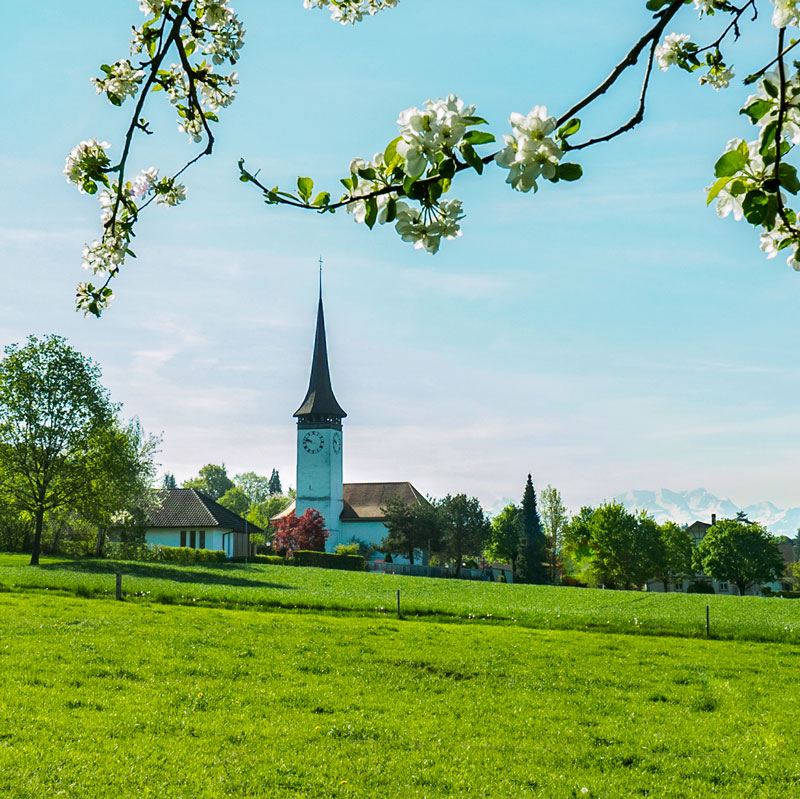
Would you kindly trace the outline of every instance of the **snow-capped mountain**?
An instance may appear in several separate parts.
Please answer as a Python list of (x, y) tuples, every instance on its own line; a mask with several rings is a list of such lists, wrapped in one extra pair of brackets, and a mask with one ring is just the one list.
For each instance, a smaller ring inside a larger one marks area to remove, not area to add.
[(712, 514), (716, 514), (717, 518), (733, 518), (739, 510), (744, 511), (750, 519), (760, 522), (774, 535), (784, 535), (794, 538), (800, 526), (800, 507), (781, 509), (771, 502), (767, 501), (747, 506), (739, 506), (726, 497), (719, 498), (704, 489), (699, 489), (678, 492), (664, 489), (654, 491), (638, 490), (629, 491), (614, 498), (632, 510), (644, 510), (650, 514), (659, 522), (671, 520), (681, 524), (690, 524), (697, 520), (710, 523)]

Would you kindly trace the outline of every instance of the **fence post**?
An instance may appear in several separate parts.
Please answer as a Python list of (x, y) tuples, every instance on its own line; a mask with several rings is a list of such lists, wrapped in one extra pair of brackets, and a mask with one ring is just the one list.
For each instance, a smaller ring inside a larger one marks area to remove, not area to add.
[(401, 620), (401, 612), (400, 595), (400, 591), (398, 588), (397, 593), (397, 618)]
[(710, 636), (710, 610), (709, 605), (706, 605), (706, 637), (709, 638)]
[(122, 598), (122, 572), (118, 571), (116, 574), (116, 600), (121, 602)]

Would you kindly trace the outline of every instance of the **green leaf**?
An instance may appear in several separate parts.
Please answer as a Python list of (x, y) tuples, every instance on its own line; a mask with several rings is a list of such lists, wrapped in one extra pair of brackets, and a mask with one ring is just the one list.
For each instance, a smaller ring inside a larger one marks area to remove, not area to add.
[(732, 179), (730, 176), (719, 178), (710, 188), (707, 197), (707, 206), (718, 196), (720, 192)]
[(773, 103), (765, 99), (759, 99), (742, 109), (741, 108), (740, 114), (746, 114), (751, 120), (755, 124), (773, 107)]
[(770, 97), (775, 98), (779, 97), (779, 90), (772, 82), (765, 78), (763, 81), (763, 85), (766, 92)]
[(484, 124), (489, 124), (486, 120), (481, 117), (475, 116), (464, 116), (461, 120), (464, 125), (469, 126)]
[(782, 161), (779, 167), (779, 177), (780, 185), (792, 194), (797, 194), (800, 189), (800, 181), (798, 181), (797, 172), (796, 168), (792, 165)]
[(583, 173), (582, 168), (579, 164), (566, 162), (568, 163), (562, 163), (558, 165), (557, 174), (559, 179), (567, 181), (574, 181), (580, 179)]
[(344, 178), (339, 180), (344, 187), (350, 191), (354, 190), (355, 182), (350, 178)]
[(327, 206), (330, 202), (330, 192), (324, 191), (319, 193), (312, 203), (315, 206), (323, 207)]
[(439, 176), (447, 178), (451, 178), (455, 175), (456, 167), (455, 160), (448, 158), (443, 160), (439, 167)]
[(578, 132), (582, 122), (577, 118), (573, 118), (566, 123), (558, 130), (557, 135), (558, 138), (564, 139)]
[(372, 181), (376, 180), (376, 173), (373, 167), (368, 167), (366, 168), (358, 169), (358, 174), (362, 179)]
[(387, 204), (386, 223), (390, 223), (396, 220), (396, 216), (397, 209), (396, 206), (396, 201), (394, 198), (390, 198)]
[(312, 179), (309, 177), (298, 177), (297, 182), (298, 191), (301, 198), (307, 203), (310, 199), (314, 184)]
[(748, 192), (745, 197), (742, 205), (745, 217), (747, 221), (754, 225), (758, 225), (763, 222), (767, 212), (768, 197), (764, 192), (759, 189), (755, 189)]
[(670, 0), (649, 0), (646, 4), (646, 8), (651, 11), (657, 11), (670, 2)]
[(406, 176), (403, 182), (403, 190), (406, 195), (410, 196), (418, 176)]
[(378, 208), (376, 198), (371, 198), (365, 201), (366, 209), (366, 213), (365, 222), (369, 229), (373, 228), (377, 219)]
[(391, 169), (396, 165), (402, 161), (402, 157), (397, 152), (397, 145), (402, 137), (399, 136), (392, 140), (387, 146), (384, 152), (384, 162), (387, 168)]
[(478, 174), (482, 174), (484, 165), (482, 160), (475, 151), (471, 144), (464, 142), (460, 146), (460, 150), (464, 159)]
[(490, 133), (483, 131), (471, 130), (464, 135), (463, 140), (464, 141), (473, 145), (473, 146), (482, 144), (491, 143), (496, 141), (495, 137)]
[(741, 170), (747, 162), (747, 158), (737, 150), (724, 153), (718, 160), (715, 165), (715, 177), (731, 177)]

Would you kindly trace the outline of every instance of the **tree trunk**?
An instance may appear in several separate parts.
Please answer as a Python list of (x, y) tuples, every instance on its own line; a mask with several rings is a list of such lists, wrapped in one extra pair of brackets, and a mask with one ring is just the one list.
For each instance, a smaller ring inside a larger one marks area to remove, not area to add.
[(31, 556), (30, 565), (39, 565), (39, 560), (41, 541), (41, 537), (43, 525), (44, 507), (40, 504), (36, 511), (35, 520), (35, 526), (33, 546)]
[(97, 539), (95, 550), (95, 557), (102, 557), (106, 536), (105, 528), (101, 527), (98, 528)]
[(414, 549), (412, 546), (409, 551), (408, 558), (409, 556), (409, 563), (410, 565), (414, 565)]

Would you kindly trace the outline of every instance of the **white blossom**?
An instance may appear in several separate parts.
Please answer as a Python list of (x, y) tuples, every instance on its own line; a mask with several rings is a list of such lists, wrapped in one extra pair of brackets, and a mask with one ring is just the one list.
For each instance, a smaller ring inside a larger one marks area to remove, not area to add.
[(769, 260), (777, 256), (779, 243), (781, 242), (785, 235), (778, 227), (774, 229), (762, 231), (760, 235), (760, 248), (766, 255)]
[(391, 8), (396, 6), (400, 0), (303, 0), (303, 6), (307, 9), (320, 8), (331, 8), (331, 19), (345, 25), (349, 23), (354, 24), (359, 21), (366, 15), (373, 15), (386, 8)]
[(157, 203), (161, 205), (174, 206), (186, 199), (187, 191), (185, 185), (177, 182), (171, 178), (167, 178), (158, 183), (155, 188), (157, 199)]
[(699, 16), (701, 17), (705, 14), (707, 15), (713, 13), (716, 6), (715, 0), (694, 0), (694, 5), (695, 9), (699, 11)]
[(527, 116), (515, 112), (508, 118), (514, 135), (504, 134), (505, 148), (495, 156), (496, 163), (503, 168), (509, 169), (509, 175), (506, 181), (516, 189), (525, 192), (537, 189), (536, 179), (542, 177), (549, 179), (555, 177), (558, 163), (563, 156), (563, 152), (550, 135), (556, 128), (556, 118), (547, 115), (546, 106), (535, 106)]
[(772, 23), (775, 28), (782, 28), (791, 25), (797, 26), (800, 22), (800, 0), (771, 0), (775, 7), (773, 12)]
[(397, 122), (400, 127), (401, 140), (397, 144), (397, 153), (405, 159), (405, 173), (412, 177), (417, 177), (425, 171), (427, 163), (433, 165), (437, 163), (437, 157), (443, 150), (452, 148), (462, 139), (467, 129), (467, 118), (475, 113), (475, 105), (465, 106), (460, 98), (452, 94), (445, 99), (427, 100), (423, 109), (410, 108), (401, 112)]
[(164, 0), (140, 0), (140, 9), (143, 13), (157, 15), (162, 13), (164, 6)]
[(103, 169), (111, 163), (105, 151), (111, 145), (106, 142), (100, 142), (96, 139), (91, 139), (79, 143), (68, 155), (63, 173), (67, 176), (67, 181), (79, 187), (80, 193), (86, 193), (85, 188), (87, 182), (92, 183), (101, 174)]
[(414, 244), (415, 249), (424, 249), (431, 253), (437, 253), (442, 238), (450, 240), (463, 235), (458, 223), (463, 217), (461, 200), (442, 201), (434, 208), (412, 208), (402, 201), (397, 203), (397, 220), (395, 228), (403, 240)]
[(91, 78), (91, 82), (95, 85), (98, 94), (105, 93), (112, 102), (116, 100), (118, 104), (122, 102), (129, 96), (134, 96), (138, 91), (139, 85), (146, 75), (143, 70), (134, 68), (128, 59), (121, 59), (110, 67), (103, 78)]
[(662, 70), (667, 70), (669, 66), (676, 63), (681, 51), (682, 44), (690, 40), (690, 35), (686, 34), (670, 33), (665, 38), (663, 43), (655, 47), (655, 57), (659, 67)]
[(122, 232), (121, 234), (106, 236), (103, 241), (94, 241), (90, 244), (84, 245), (82, 266), (95, 274), (104, 274), (117, 269), (124, 261), (126, 252), (129, 242), (128, 237)]
[(133, 181), (130, 191), (131, 196), (137, 199), (142, 199), (147, 195), (155, 184), (158, 178), (158, 171), (155, 167), (151, 167), (142, 171)]
[[(351, 196), (362, 196), (374, 193), (386, 185), (386, 181), (376, 180), (367, 180), (359, 175), (359, 171), (370, 169), (376, 170), (376, 175), (384, 174), (386, 169), (383, 153), (376, 153), (371, 163), (359, 158), (353, 159), (350, 166), (350, 171), (356, 182), (355, 186), (351, 189)], [(397, 198), (397, 193), (390, 192), (377, 195), (373, 198), (377, 205), (378, 211), (377, 221), (382, 225), (387, 221), (389, 201)], [(346, 209), (347, 213), (351, 214), (357, 223), (365, 223), (367, 214), (367, 200), (356, 200), (347, 204)]]
[(735, 75), (733, 68), (725, 68), (713, 67), (708, 73), (700, 76), (698, 81), (701, 85), (706, 84), (711, 86), (718, 91), (729, 86), (730, 81)]

